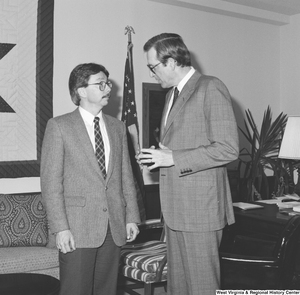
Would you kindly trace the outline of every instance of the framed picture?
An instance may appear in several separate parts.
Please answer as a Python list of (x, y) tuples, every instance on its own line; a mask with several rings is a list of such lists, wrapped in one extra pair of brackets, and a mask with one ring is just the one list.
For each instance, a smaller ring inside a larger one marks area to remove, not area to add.
[(3, 1), (1, 19), (3, 18), (0, 28), (2, 33), (0, 41), (0, 70), (4, 75), (0, 82), (0, 178), (36, 177), (40, 176), (40, 162), (42, 141), (47, 122), (53, 115), (53, 90), (52, 86), (53, 76), (53, 22), (54, 0), (35, 0), (31, 1)]
[(143, 83), (143, 147), (147, 148), (153, 145), (156, 147), (158, 147), (161, 120), (162, 116), (163, 109), (165, 104), (165, 98), (167, 93), (169, 89), (165, 89), (160, 86), (160, 84), (152, 83)]

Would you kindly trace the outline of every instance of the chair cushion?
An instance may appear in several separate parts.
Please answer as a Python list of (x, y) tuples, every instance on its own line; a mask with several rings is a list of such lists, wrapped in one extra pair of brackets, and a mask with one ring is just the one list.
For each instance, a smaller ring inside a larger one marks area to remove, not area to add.
[[(156, 272), (162, 259), (164, 258), (167, 252), (166, 246), (166, 242), (156, 241), (150, 241), (144, 243), (132, 245), (127, 245), (123, 246), (121, 250), (120, 269), (121, 273), (126, 277), (131, 278), (148, 283), (154, 282), (156, 277)], [(167, 263), (163, 269), (162, 278), (161, 282), (167, 280)]]
[(161, 260), (163, 259), (167, 252), (166, 243), (159, 241), (150, 241), (144, 243), (132, 245), (126, 245), (122, 247), (121, 252), (121, 262), (129, 266), (151, 273), (156, 271), (158, 267)]
[(0, 194), (0, 211), (1, 215), (0, 220), (0, 247), (21, 246), (46, 246), (48, 241), (48, 228), (46, 212), (42, 202), (41, 193), (27, 193), (25, 194)]
[[(121, 272), (125, 277), (130, 278), (147, 283), (151, 283), (155, 282), (156, 277), (156, 273), (155, 272), (153, 273), (146, 272), (136, 268), (125, 265), (121, 268)], [(166, 281), (167, 279), (167, 267), (165, 267), (163, 271), (162, 276), (160, 281)]]
[(0, 273), (15, 273), (28, 272), (49, 269), (59, 266), (59, 261), (58, 257), (59, 253), (57, 249), (51, 249), (44, 247), (16, 247), (0, 248)]

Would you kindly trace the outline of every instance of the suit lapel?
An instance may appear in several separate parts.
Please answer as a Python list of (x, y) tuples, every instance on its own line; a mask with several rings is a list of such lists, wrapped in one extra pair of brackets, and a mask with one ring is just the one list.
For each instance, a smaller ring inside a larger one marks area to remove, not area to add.
[(163, 111), (162, 116), (160, 128), (160, 140), (161, 142), (164, 135), (165, 131), (165, 121), (167, 113), (168, 106), (173, 92), (172, 88), (166, 95), (166, 100)]
[(165, 127), (164, 124), (166, 113), (167, 108), (171, 97), (172, 91), (170, 94), (167, 100), (167, 104), (165, 105), (163, 121), (162, 120), (161, 130), (163, 130), (162, 134), (161, 135), (161, 141), (163, 140), (173, 122), (176, 118), (178, 114), (185, 104), (189, 99), (194, 91), (196, 83), (200, 79), (201, 75), (197, 70), (187, 82), (180, 93), (175, 104), (170, 112)]
[(116, 133), (117, 135), (116, 130), (117, 132), (115, 125), (113, 121), (109, 119), (110, 118), (103, 113), (102, 114), (102, 115), (104, 122), (106, 126), (106, 130), (108, 135), (110, 147), (110, 152), (109, 163), (107, 171), (107, 174), (106, 181), (108, 181), (112, 174), (113, 168), (114, 168), (114, 164), (116, 160), (116, 152), (115, 148), (118, 143), (117, 144)]

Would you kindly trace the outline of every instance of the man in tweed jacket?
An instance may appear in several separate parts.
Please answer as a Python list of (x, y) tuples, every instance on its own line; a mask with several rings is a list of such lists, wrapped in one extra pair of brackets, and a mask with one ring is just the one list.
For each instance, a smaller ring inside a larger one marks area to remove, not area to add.
[[(43, 141), (41, 165), (41, 182), (42, 194), (46, 207), (51, 232), (56, 234), (56, 246), (60, 250), (59, 257), (60, 267), (61, 295), (116, 295), (116, 290), (120, 247), (128, 241), (133, 241), (138, 233), (138, 228), (136, 224), (140, 221), (135, 188), (129, 158), (125, 125), (118, 120), (102, 113), (102, 109), (108, 102), (112, 85), (108, 80), (109, 72), (101, 65), (91, 63), (78, 65), (70, 74), (69, 87), (72, 100), (78, 107), (75, 111), (49, 120)], [(94, 117), (100, 118), (100, 128), (104, 144), (105, 168), (106, 172), (102, 172), (95, 156)]]
[[(163, 33), (150, 39), (144, 46), (149, 69), (151, 74), (163, 88), (173, 87), (167, 94), (161, 122), (159, 149), (142, 149), (141, 154), (137, 156), (139, 163), (148, 164), (149, 171), (160, 166), (160, 193), (162, 212), (165, 220), (168, 256), (168, 294), (177, 295), (213, 295), (220, 286), (220, 272), (218, 251), (224, 225), (234, 223), (234, 217), (230, 190), (227, 175), (226, 164), (238, 158), (238, 138), (237, 127), (229, 92), (224, 84), (218, 78), (202, 75), (191, 66), (190, 54), (181, 37), (176, 34)], [(175, 87), (179, 90), (179, 95), (173, 104)]]

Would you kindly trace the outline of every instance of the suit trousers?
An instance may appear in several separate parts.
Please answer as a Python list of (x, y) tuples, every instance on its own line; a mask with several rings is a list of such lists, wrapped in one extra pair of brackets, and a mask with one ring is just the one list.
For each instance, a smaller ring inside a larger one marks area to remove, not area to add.
[(61, 284), (60, 295), (116, 295), (117, 289), (118, 268), (120, 256), (120, 248), (114, 242), (110, 230), (108, 229), (106, 238), (103, 244), (97, 248), (78, 248), (74, 251), (66, 254), (59, 253), (60, 279)]
[(220, 289), (220, 271), (219, 248), (221, 241), (223, 231), (221, 230), (210, 232), (186, 232), (173, 230), (166, 226), (168, 273), (168, 295), (215, 295), (217, 289)]

